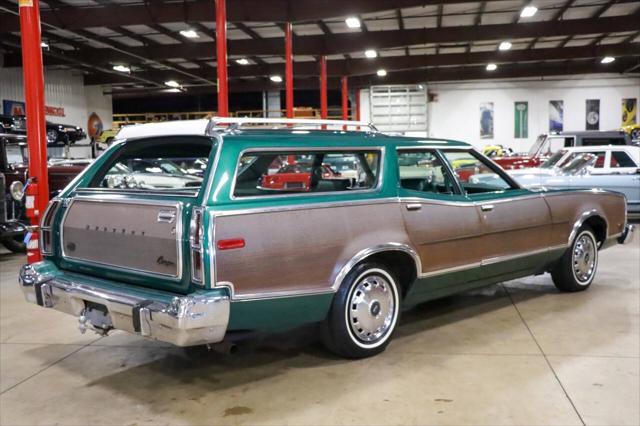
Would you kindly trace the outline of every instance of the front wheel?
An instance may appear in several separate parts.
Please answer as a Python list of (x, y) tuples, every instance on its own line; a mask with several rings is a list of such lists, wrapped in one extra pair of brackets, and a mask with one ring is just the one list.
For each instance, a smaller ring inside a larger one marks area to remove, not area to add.
[(554, 284), (560, 291), (571, 292), (584, 291), (591, 285), (596, 273), (598, 262), (598, 244), (592, 229), (588, 226), (584, 226), (579, 229), (575, 238), (571, 245), (551, 273)]
[(389, 343), (399, 318), (401, 301), (397, 280), (389, 270), (382, 265), (371, 263), (365, 263), (357, 266), (346, 276), (335, 297), (328, 316), (323, 327), (323, 339), (325, 344), (332, 352), (347, 358), (363, 358), (375, 355), (383, 351)]

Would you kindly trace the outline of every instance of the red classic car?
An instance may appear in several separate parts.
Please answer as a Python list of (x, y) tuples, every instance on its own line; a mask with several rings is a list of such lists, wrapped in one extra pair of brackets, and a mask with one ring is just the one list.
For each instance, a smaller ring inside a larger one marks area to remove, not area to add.
[[(288, 164), (281, 167), (276, 173), (263, 175), (260, 179), (259, 186), (264, 189), (300, 191), (309, 191), (311, 180), (311, 165), (302, 163)], [(325, 164), (321, 165), (322, 173), (322, 179), (329, 179), (342, 177), (340, 173), (333, 171), (329, 165)]]
[(506, 170), (521, 169), (525, 168), (538, 167), (552, 155), (563, 148), (577, 146), (620, 145), (631, 144), (629, 137), (624, 132), (616, 131), (581, 131), (579, 132), (564, 132), (556, 134), (544, 134), (539, 136), (527, 154), (511, 155), (491, 158), (497, 163)]

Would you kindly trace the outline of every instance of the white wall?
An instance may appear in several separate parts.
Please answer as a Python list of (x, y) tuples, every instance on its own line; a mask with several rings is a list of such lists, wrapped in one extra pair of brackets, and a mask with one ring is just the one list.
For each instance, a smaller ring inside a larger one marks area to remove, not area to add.
[[(471, 143), (479, 147), (494, 143), (512, 147), (517, 151), (527, 150), (539, 134), (548, 133), (549, 107), (549, 100), (564, 100), (564, 131), (585, 130), (586, 99), (600, 99), (600, 130), (608, 130), (619, 129), (621, 125), (621, 102), (623, 98), (636, 98), (640, 104), (640, 79), (606, 75), (591, 75), (568, 78), (546, 79), (543, 81), (487, 81), (444, 83), (428, 83), (429, 92), (437, 94), (437, 101), (429, 104), (430, 124), (429, 133), (431, 137), (456, 139)], [(514, 139), (514, 105), (515, 101), (525, 101), (529, 103), (528, 139)], [(480, 105), (484, 102), (494, 102), (494, 139), (480, 139)]]
[[(112, 127), (112, 100), (110, 95), (103, 95), (101, 86), (84, 86), (82, 74), (71, 71), (53, 70), (45, 72), (45, 105), (53, 107), (64, 107), (65, 117), (51, 116), (46, 116), (49, 121), (80, 126), (86, 131), (88, 118), (92, 112), (96, 112), (102, 120), (105, 130)], [(2, 107), (2, 100), (24, 101), (22, 68), (0, 68), (0, 111)]]

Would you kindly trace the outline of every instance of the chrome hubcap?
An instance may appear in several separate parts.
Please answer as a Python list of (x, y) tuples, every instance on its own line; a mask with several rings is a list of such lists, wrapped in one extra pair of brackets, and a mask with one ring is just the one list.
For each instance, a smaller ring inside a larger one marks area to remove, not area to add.
[(390, 284), (386, 278), (380, 275), (374, 274), (366, 277), (357, 283), (352, 292), (348, 308), (348, 317), (352, 332), (361, 341), (369, 343), (374, 342), (386, 335), (392, 325), (394, 317), (396, 313), (396, 303), (393, 291)]
[(585, 283), (591, 279), (595, 270), (597, 258), (597, 251), (594, 241), (587, 235), (583, 235), (579, 237), (574, 246), (573, 255), (573, 263), (574, 273), (578, 281)]

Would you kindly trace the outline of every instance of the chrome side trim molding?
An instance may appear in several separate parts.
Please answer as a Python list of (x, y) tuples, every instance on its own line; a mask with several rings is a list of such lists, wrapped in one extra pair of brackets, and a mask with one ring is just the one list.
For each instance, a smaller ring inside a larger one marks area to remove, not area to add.
[(495, 264), (512, 260), (516, 260), (520, 258), (546, 253), (550, 251), (549, 247), (541, 249), (533, 250), (525, 252), (512, 255), (505, 255), (491, 258), (483, 259), (481, 262), (481, 266), (487, 266)]
[(467, 264), (436, 270), (423, 273), (419, 274), (417, 278), (422, 279), (442, 275), (449, 273), (453, 273), (467, 270), (476, 268), (481, 266), (482, 262), (476, 262)]

